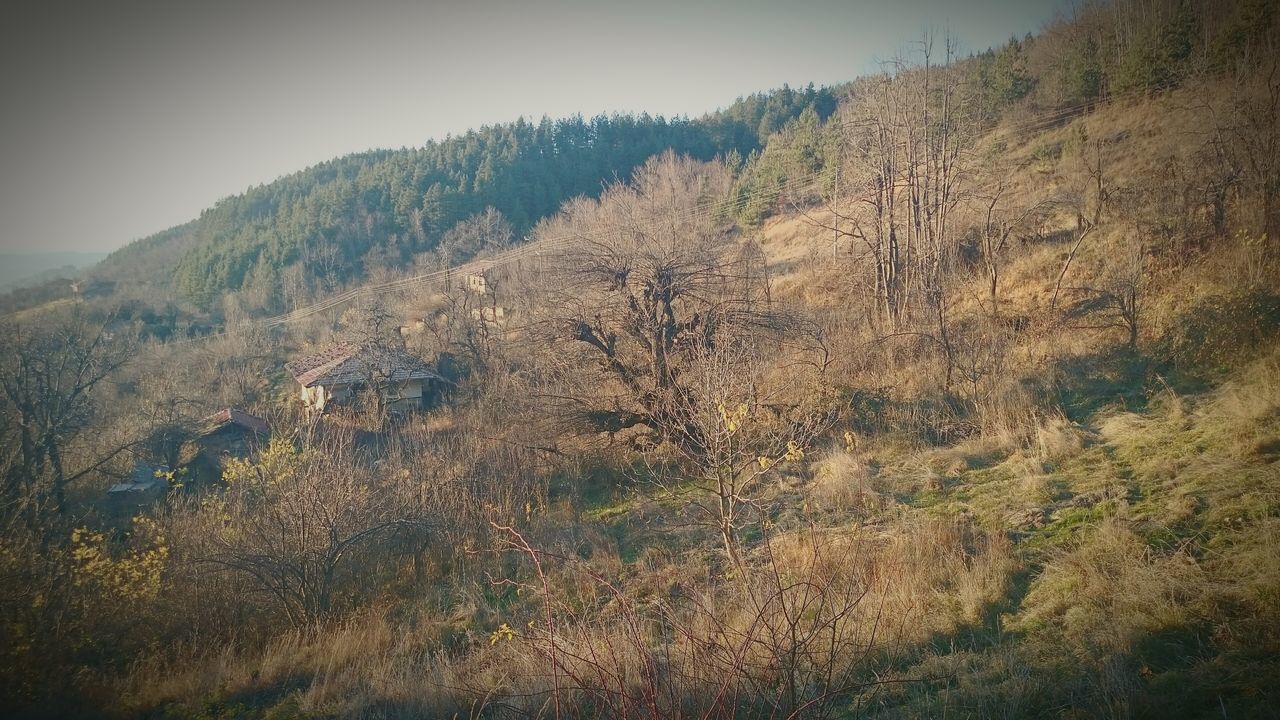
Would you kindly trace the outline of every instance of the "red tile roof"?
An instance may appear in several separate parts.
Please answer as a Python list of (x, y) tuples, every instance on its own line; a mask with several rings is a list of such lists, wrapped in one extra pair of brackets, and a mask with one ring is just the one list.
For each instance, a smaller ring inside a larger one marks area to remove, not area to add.
[(260, 434), (269, 434), (269, 424), (264, 420), (241, 410), (233, 408), (226, 408), (205, 418), (205, 422), (210, 429), (210, 432), (221, 428), (229, 424), (234, 424)]

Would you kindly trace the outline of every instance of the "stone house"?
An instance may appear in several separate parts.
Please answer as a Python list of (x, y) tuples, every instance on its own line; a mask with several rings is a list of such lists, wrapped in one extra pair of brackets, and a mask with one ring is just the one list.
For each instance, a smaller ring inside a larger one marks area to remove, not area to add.
[(363, 388), (373, 385), (378, 388), (388, 406), (397, 409), (407, 409), (422, 405), (441, 378), (427, 363), (402, 349), (365, 346), (353, 343), (342, 343), (305, 357), (286, 363), (286, 367), (300, 387), (301, 400), (310, 411), (322, 412), (333, 404), (349, 401)]

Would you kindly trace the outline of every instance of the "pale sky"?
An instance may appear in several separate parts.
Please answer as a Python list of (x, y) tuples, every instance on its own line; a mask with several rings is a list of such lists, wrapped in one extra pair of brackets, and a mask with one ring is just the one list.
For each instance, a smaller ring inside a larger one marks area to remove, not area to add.
[(620, 111), (695, 117), (757, 90), (841, 83), (873, 69), (929, 29), (951, 28), (966, 51), (977, 51), (1039, 28), (1065, 4), (1060, 0), (790, 0), (786, 2), (667, 0), (519, 0), (334, 2), (330, 0), (9, 1), (0, 10), (0, 252), (105, 251), (191, 219), (221, 198), (342, 154), (377, 148), (413, 146), (488, 123)]

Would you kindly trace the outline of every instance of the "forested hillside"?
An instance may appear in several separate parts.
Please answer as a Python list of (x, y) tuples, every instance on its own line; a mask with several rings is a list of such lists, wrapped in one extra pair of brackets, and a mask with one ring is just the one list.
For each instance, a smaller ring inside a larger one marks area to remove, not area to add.
[(698, 158), (743, 157), (757, 150), (768, 136), (805, 110), (825, 119), (836, 108), (833, 90), (809, 88), (797, 91), (786, 88), (741, 99), (728, 108), (698, 120), (622, 115), (516, 122), (485, 127), (413, 149), (375, 151), (335, 159), (219, 202), (193, 223), (135, 243), (106, 261), (98, 273), (110, 277), (130, 275), (130, 266), (172, 243), (181, 248), (173, 278), (180, 293), (205, 307), (225, 291), (247, 290), (257, 310), (275, 311), (333, 290), (369, 273), (414, 262), (446, 265), (463, 261), (482, 248), (455, 241), (466, 221), (496, 208), (513, 237), (521, 237), (570, 197), (598, 195), (604, 184), (627, 176), (648, 157), (669, 149)]
[[(1270, 718), (1280, 706), (1280, 28), (1274, 3), (1110, 0), (981, 54), (959, 53), (945, 35), (926, 34), (892, 62), (835, 90), (759, 94), (699, 121), (623, 117), (495, 126), (415, 149), (340, 158), (225, 201), (197, 220), (119, 251), (102, 270), (116, 285), (25, 308), (0, 325), (0, 701), (18, 717), (279, 718)], [(144, 294), (135, 270), (149, 259), (176, 269), (178, 286), (203, 309)], [(176, 332), (178, 314), (205, 324)]]

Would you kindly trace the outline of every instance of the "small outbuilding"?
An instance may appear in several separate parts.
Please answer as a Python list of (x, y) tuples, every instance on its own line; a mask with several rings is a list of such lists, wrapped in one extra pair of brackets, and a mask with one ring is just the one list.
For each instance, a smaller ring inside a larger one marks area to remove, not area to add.
[(144, 462), (138, 462), (125, 480), (110, 487), (106, 494), (108, 501), (114, 509), (127, 511), (148, 505), (162, 498), (169, 488), (168, 476), (169, 468), (164, 465), (154, 466)]
[(229, 458), (244, 459), (250, 457), (265, 440), (271, 431), (265, 420), (237, 408), (226, 408), (203, 419), (196, 435), (184, 444), (181, 449), (179, 471), (184, 483), (203, 485), (219, 480), (225, 463)]

